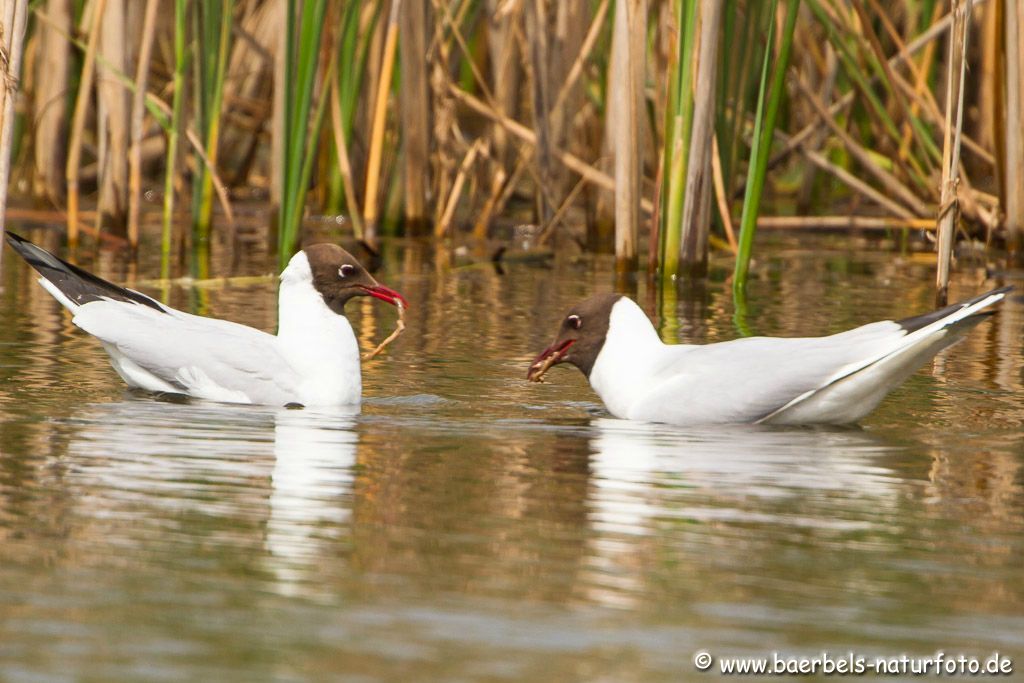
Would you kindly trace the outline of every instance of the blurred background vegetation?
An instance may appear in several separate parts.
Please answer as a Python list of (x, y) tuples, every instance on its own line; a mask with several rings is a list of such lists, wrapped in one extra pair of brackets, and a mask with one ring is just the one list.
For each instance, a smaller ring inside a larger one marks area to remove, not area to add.
[(7, 215), (65, 224), (71, 246), (83, 235), (130, 247), (185, 254), (201, 269), (211, 247), (237, 238), (240, 222), (267, 229), (282, 263), (298, 248), (312, 219), (333, 216), (372, 250), (393, 235), (430, 235), (466, 244), (517, 240), (533, 249), (614, 252), (622, 272), (643, 268), (667, 281), (705, 272), (709, 249), (737, 254), (734, 284), (742, 292), (756, 229), (888, 230), (925, 249), (938, 242), (940, 271), (948, 263), (956, 233), (1018, 254), (1024, 227), (1024, 146), (1021, 105), (1023, 0), (76, 0), (4, 0), (3, 155), (13, 161), (0, 175), (16, 207)]

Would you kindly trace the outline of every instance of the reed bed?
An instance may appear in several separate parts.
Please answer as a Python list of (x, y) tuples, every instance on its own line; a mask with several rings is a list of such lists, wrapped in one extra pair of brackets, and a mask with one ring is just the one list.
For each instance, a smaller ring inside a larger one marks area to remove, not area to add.
[[(394, 234), (431, 234), (444, 241), (510, 242), (514, 226), (527, 224), (534, 248), (614, 253), (626, 274), (646, 263), (664, 284), (706, 273), (709, 249), (735, 254), (734, 289), (741, 297), (756, 250), (757, 226), (907, 232), (921, 249), (937, 249), (938, 288), (944, 288), (958, 235), (1005, 247), (1015, 261), (1024, 253), (1024, 140), (1021, 130), (1021, 4), (999, 0), (585, 0), (569, 3), (550, 0), (124, 0), (4, 0), (3, 40), (19, 34), (14, 8), (27, 9), (26, 60), (9, 59), (7, 84), (22, 83), (5, 101), (3, 155), (13, 158), (10, 187), (18, 204), (57, 208), (66, 214), (68, 242), (76, 244), (84, 208), (102, 233), (136, 244), (160, 243), (167, 263), (175, 243), (198, 261), (234, 235), (231, 204), (256, 200), (267, 207), (265, 221), (282, 263), (302, 244), (311, 215), (349, 216), (353, 235), (373, 250)], [(162, 239), (150, 241), (138, 216), (145, 202), (163, 203)], [(28, 125), (8, 124), (14, 114)]]

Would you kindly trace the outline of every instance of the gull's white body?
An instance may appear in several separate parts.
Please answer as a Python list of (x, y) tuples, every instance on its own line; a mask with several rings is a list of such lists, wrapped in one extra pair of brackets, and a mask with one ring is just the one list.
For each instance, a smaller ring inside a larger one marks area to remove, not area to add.
[(161, 305), (164, 313), (138, 303), (109, 299), (77, 305), (62, 294), (43, 277), (39, 282), (75, 315), (72, 322), (101, 341), (116, 371), (130, 386), (156, 392), (168, 392), (221, 402), (275, 405), (300, 404), (307, 406), (353, 405), (361, 402), (360, 358), (357, 342), (347, 318), (331, 311), (313, 285), (309, 262), (304, 252), (297, 253), (282, 274), (279, 301), (279, 331), (276, 336), (240, 324), (187, 314)]
[(831, 336), (812, 338), (778, 338), (756, 337), (706, 345), (667, 345), (662, 343), (645, 313), (632, 301), (624, 296), (612, 307), (606, 339), (589, 375), (590, 384), (612, 414), (619, 418), (682, 425), (719, 423), (844, 424), (857, 421), (875, 408), (884, 396), (940, 350), (960, 339), (975, 320), (966, 319), (1003, 298), (1005, 292), (995, 292), (911, 333), (894, 321), (877, 322)]

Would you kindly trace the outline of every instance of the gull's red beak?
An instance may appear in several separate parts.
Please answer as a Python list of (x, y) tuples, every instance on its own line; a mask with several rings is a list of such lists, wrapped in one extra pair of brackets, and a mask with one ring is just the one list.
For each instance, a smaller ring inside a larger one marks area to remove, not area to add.
[(394, 290), (379, 284), (371, 286), (361, 286), (360, 288), (368, 295), (396, 306), (400, 305), (403, 309), (408, 309), (408, 303), (401, 294)]
[(570, 339), (560, 344), (557, 342), (540, 353), (535, 359), (528, 370), (527, 379), (532, 382), (541, 382), (547, 371), (554, 365), (562, 361), (571, 346), (575, 343), (576, 339)]

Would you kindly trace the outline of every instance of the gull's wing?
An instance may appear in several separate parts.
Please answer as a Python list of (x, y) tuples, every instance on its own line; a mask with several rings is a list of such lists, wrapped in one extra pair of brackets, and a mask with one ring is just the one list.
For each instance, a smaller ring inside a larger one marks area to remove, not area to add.
[(1002, 299), (1010, 288), (1002, 288), (932, 313), (903, 320), (876, 322), (828, 337), (806, 338), (774, 338), (756, 337), (703, 346), (668, 346), (657, 376), (666, 378), (631, 408), (631, 418), (669, 422), (853, 422), (868, 413), (891, 390), (938, 351), (955, 342), (988, 314), (978, 312)]
[(280, 352), (275, 337), (255, 329), (227, 321), (199, 317), (176, 311), (171, 315), (150, 307), (121, 301), (99, 300), (80, 306), (73, 320), (76, 325), (101, 340), (113, 359), (115, 367), (130, 384), (151, 390), (176, 392), (217, 401), (284, 405), (296, 400), (298, 376)]
[(669, 423), (758, 422), (808, 392), (827, 385), (831, 379), (855, 366), (867, 356), (876, 356), (905, 334), (896, 322), (878, 322), (830, 337), (810, 338), (753, 337), (702, 346), (667, 346), (657, 376), (665, 378), (631, 408), (630, 418)]

